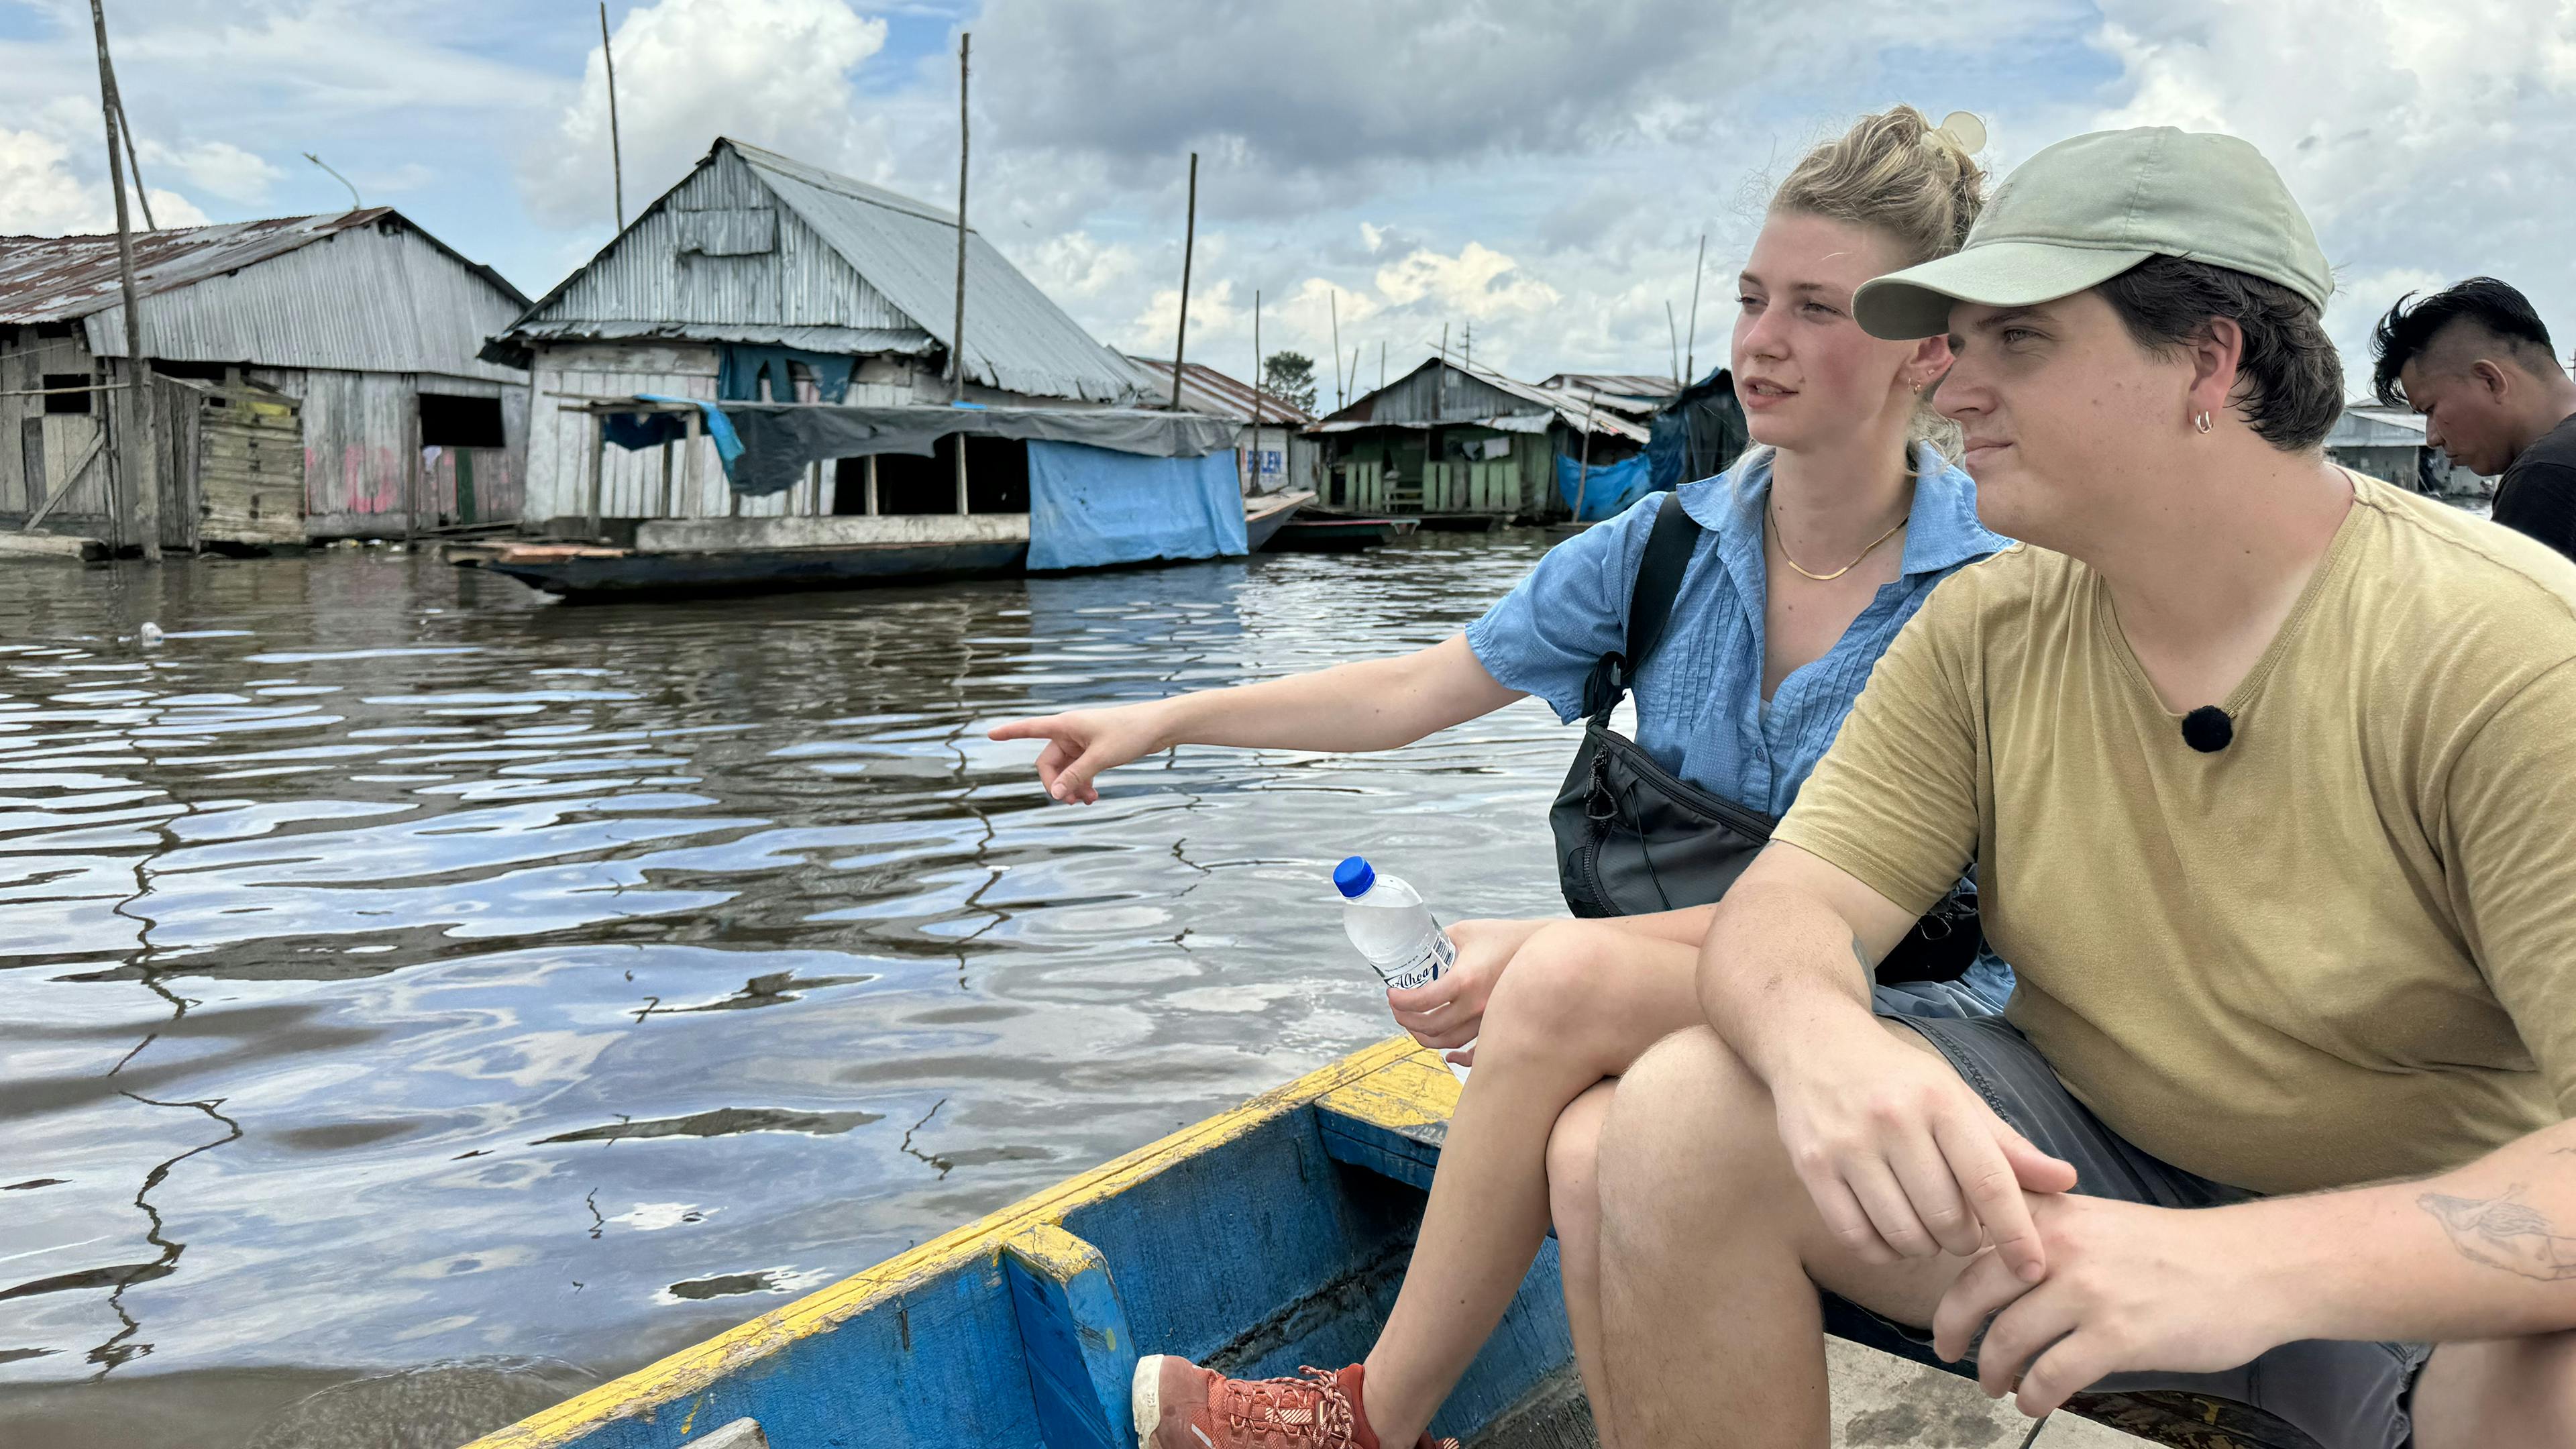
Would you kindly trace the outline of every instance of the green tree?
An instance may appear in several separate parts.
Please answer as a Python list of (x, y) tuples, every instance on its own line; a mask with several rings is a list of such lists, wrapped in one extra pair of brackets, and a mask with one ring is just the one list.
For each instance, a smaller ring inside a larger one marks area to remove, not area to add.
[(1316, 406), (1316, 389), (1312, 359), (1294, 351), (1280, 351), (1272, 354), (1265, 360), (1261, 388), (1268, 394), (1291, 402), (1304, 411), (1313, 412)]

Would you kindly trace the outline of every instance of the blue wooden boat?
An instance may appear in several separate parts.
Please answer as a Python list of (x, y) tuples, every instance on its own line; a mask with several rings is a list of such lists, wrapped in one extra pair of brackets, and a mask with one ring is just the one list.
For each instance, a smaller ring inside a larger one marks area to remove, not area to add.
[[(771, 1446), (1046, 1446), (1050, 1449), (1124, 1449), (1136, 1442), (1129, 1416), (1129, 1379), (1140, 1354), (1180, 1353), (1238, 1375), (1273, 1376), (1362, 1358), (1394, 1298), (1458, 1084), (1438, 1058), (1399, 1038), (1353, 1054), (1273, 1092), (1080, 1175), (773, 1312), (478, 1441), (470, 1449), (677, 1449), (748, 1418)], [(1551, 1244), (1442, 1416), (1439, 1432), (1475, 1436), (1522, 1424), (1533, 1434), (1580, 1413)]]
[[(1068, 1180), (775, 1311), (476, 1441), (466, 1449), (815, 1449), (825, 1446), (1042, 1446), (1046, 1449), (1125, 1449), (1136, 1442), (1128, 1407), (1131, 1372), (1142, 1354), (1176, 1353), (1238, 1376), (1270, 1377), (1363, 1359), (1396, 1293), (1459, 1086), (1440, 1059), (1401, 1036), (1354, 1053), (1276, 1090)], [(1568, 1449), (1596, 1443), (1571, 1361), (1551, 1241), (1433, 1428), (1489, 1449)], [(2305, 1438), (2250, 1409), (2193, 1395), (2079, 1395), (2075, 1412), (2178, 1449), (2313, 1449)], [(1923, 1362), (1928, 1353), (1829, 1297), (1829, 1330)]]

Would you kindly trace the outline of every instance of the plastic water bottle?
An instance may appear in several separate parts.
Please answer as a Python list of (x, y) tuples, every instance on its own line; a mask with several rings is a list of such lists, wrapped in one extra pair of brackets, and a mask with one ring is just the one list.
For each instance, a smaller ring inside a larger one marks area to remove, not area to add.
[(1413, 989), (1437, 980), (1455, 962), (1456, 948), (1418, 893), (1400, 877), (1378, 875), (1364, 858), (1355, 856), (1343, 860), (1333, 873), (1334, 884), (1345, 899), (1344, 924), (1347, 936), (1390, 988)]

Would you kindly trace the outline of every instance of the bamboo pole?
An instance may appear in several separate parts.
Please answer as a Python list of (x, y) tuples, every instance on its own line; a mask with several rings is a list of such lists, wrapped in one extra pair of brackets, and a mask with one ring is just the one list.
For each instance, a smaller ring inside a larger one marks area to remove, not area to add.
[(1588, 395), (1580, 457), (1578, 480), (1578, 490), (1574, 504), (1574, 522), (1581, 523), (1588, 481), (1588, 456), (1592, 433), (1592, 425), (1597, 397), (1597, 390)]
[(1671, 338), (1672, 356), (1672, 373), (1677, 389), (1681, 382), (1681, 365), (1679, 335), (1673, 310), (1668, 299), (1664, 304), (1667, 312), (1668, 332)]
[(968, 91), (970, 71), (971, 33), (961, 33), (960, 53), (960, 159), (957, 222), (957, 263), (949, 374), (951, 401), (962, 400), (965, 378), (963, 321), (965, 312), (968, 244), (968, 210), (969, 144)]
[(1262, 454), (1261, 417), (1263, 374), (1260, 340), (1261, 291), (1256, 287), (1253, 323), (1253, 345), (1251, 443), (1245, 486), (1247, 492), (1257, 491), (1260, 483)]
[(1337, 411), (1347, 404), (1341, 353), (1338, 337), (1338, 324), (1337, 287), (1328, 292), (1328, 304), (1331, 314), (1331, 330), (1335, 368), (1335, 406)]
[(699, 517), (702, 500), (702, 466), (700, 460), (701, 450), (698, 446), (704, 424), (702, 411), (691, 406), (686, 412), (682, 448), (682, 463), (684, 507), (681, 517)]
[(133, 180), (135, 200), (141, 211), (146, 231), (156, 231), (157, 227), (151, 211), (147, 190), (139, 171), (139, 162), (128, 116), (122, 102), (120, 90), (116, 108), (116, 117), (119, 129), (123, 137), (127, 169)]
[(590, 433), (589, 481), (587, 505), (587, 536), (595, 539), (601, 534), (604, 486), (606, 414), (594, 414), (591, 420)]
[(1184, 272), (1179, 300), (1179, 325), (1175, 349), (1172, 408), (1180, 411), (1186, 337), (1187, 314), (1194, 250), (1196, 178), (1198, 163), (1197, 152), (1190, 154), (1187, 208), (1185, 226)]
[(155, 563), (161, 558), (157, 482), (150, 413), (139, 381), (150, 374), (134, 264), (132, 235), (118, 131), (119, 97), (112, 68), (101, 0), (90, 0), (101, 86), (103, 117), (117, 226), (119, 274), (130, 387), (125, 396), (126, 432), (115, 440), (112, 476), (120, 476), (144, 560)]
[(1699, 242), (1698, 255), (1695, 266), (1689, 329), (1683, 378), (1684, 387), (1696, 377), (1695, 354), (1696, 314), (1698, 309), (1704, 272), (1706, 233), (1702, 232)]
[(613, 57), (605, 0), (600, 0), (599, 14), (611, 125), (612, 167), (617, 223), (621, 234), (626, 226), (622, 187), (622, 148)]

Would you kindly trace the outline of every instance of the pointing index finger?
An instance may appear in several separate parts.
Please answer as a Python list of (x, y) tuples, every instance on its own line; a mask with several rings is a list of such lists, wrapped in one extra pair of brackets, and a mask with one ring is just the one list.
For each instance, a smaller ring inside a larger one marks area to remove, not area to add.
[(2024, 1282), (2038, 1282), (2046, 1273), (2045, 1256), (2038, 1231), (2023, 1195), (2024, 1190), (1997, 1136), (2010, 1130), (1997, 1119), (1978, 1121), (1961, 1112), (1945, 1112), (1936, 1120), (1934, 1134), (1942, 1154), (1999, 1258)]

